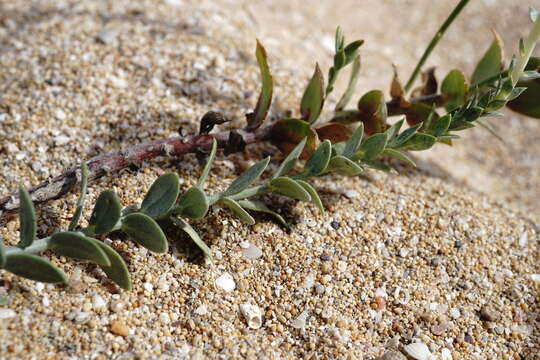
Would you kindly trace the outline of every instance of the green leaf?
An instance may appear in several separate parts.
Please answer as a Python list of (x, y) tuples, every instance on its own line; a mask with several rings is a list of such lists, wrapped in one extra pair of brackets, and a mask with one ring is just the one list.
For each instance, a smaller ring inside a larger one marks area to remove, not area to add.
[(256, 56), (261, 75), (262, 88), (254, 112), (247, 115), (247, 120), (248, 124), (245, 130), (252, 131), (258, 128), (265, 120), (272, 101), (273, 87), (273, 81), (267, 61), (267, 54), (265, 49), (261, 43), (257, 40), (256, 52)]
[(204, 183), (209, 174), (211, 168), (214, 161), (217, 150), (217, 142), (215, 138), (213, 138), (212, 142), (212, 146), (210, 154), (207, 159), (206, 163), (200, 177), (196, 186), (202, 189)]
[(99, 245), (96, 245), (95, 242), (78, 232), (61, 232), (59, 233), (55, 233), (51, 238), (48, 244), (48, 248), (63, 256), (79, 259), (92, 261), (100, 265), (110, 266), (109, 258)]
[(153, 218), (158, 218), (166, 214), (176, 202), (179, 192), (179, 178), (177, 174), (173, 173), (168, 173), (158, 177), (151, 186), (142, 202), (140, 211), (145, 214)]
[(343, 156), (349, 158), (353, 156), (358, 150), (361, 144), (364, 132), (364, 127), (362, 123), (361, 123), (346, 143), (342, 153)]
[(469, 86), (465, 77), (462, 71), (458, 70), (452, 70), (445, 78), (442, 83), (441, 88), (441, 93), (448, 98), (448, 102), (445, 107), (448, 112), (449, 112), (465, 103), (466, 98), (468, 91)]
[(388, 148), (384, 150), (382, 154), (388, 156), (398, 159), (405, 162), (414, 167), (417, 165), (414, 162), (410, 157), (403, 153), (399, 151), (392, 149)]
[(297, 180), (298, 183), (309, 193), (313, 203), (314, 203), (321, 212), (323, 215), (325, 212), (325, 210), (321, 200), (316, 190), (308, 183), (302, 180)]
[(353, 161), (346, 157), (342, 156), (334, 156), (330, 161), (327, 170), (329, 172), (335, 172), (341, 175), (350, 176), (354, 176), (359, 174), (363, 171), (362, 167), (357, 164)]
[(168, 242), (166, 237), (159, 225), (150, 217), (141, 213), (135, 213), (126, 216), (122, 219), (121, 230), (124, 232), (133, 240), (144, 247), (153, 252), (160, 253), (164, 253), (168, 251)]
[(288, 153), (294, 149), (300, 141), (301, 142), (304, 138), (308, 138), (302, 154), (301, 157), (306, 157), (315, 151), (317, 144), (317, 133), (311, 128), (310, 124), (302, 120), (296, 119), (285, 119), (275, 123), (271, 130), (271, 137), (272, 143), (278, 147), (283, 153)]
[(303, 120), (304, 120), (311, 124), (315, 122), (318, 118), (322, 109), (324, 101), (324, 79), (321, 71), (317, 63), (313, 76), (304, 92), (301, 102), (301, 106), (300, 110), (302, 115)]
[(36, 234), (36, 219), (35, 210), (31, 199), (29, 194), (25, 188), (21, 184), (19, 187), (19, 192), (20, 206), (19, 210), (20, 230), (20, 240), (17, 246), (24, 249), (32, 244), (35, 238)]
[(349, 80), (349, 82), (345, 91), (335, 107), (335, 112), (339, 112), (345, 109), (345, 108), (350, 101), (355, 91), (358, 80), (361, 67), (360, 57), (358, 54), (354, 59)]
[(204, 192), (198, 187), (192, 187), (185, 192), (180, 198), (178, 204), (175, 209), (174, 213), (183, 217), (195, 219), (199, 219), (204, 217), (208, 211), (209, 205), (208, 199)]
[(357, 40), (348, 44), (344, 49), (345, 54), (346, 56), (346, 60), (345, 65), (346, 65), (352, 62), (357, 55), (357, 51), (359, 48), (364, 42), (364, 40)]
[(291, 178), (287, 177), (278, 177), (278, 178), (271, 180), (268, 185), (271, 190), (285, 196), (293, 198), (302, 201), (310, 201), (311, 199), (309, 194), (298, 182)]
[(433, 121), (430, 126), (428, 130), (427, 128), (427, 133), (436, 137), (440, 136), (444, 134), (448, 131), (450, 124), (451, 124), (452, 116), (451, 114), (447, 114)]
[(399, 134), (397, 136), (389, 145), (389, 147), (396, 148), (402, 145), (403, 144), (413, 136), (417, 131), (420, 128), (421, 124), (417, 124), (417, 125), (410, 127)]
[(121, 288), (128, 291), (132, 289), (131, 277), (128, 269), (122, 257), (111, 247), (100, 241), (89, 238), (104, 251), (108, 258), (111, 266), (99, 265), (106, 275)]
[(266, 168), (270, 160), (270, 157), (268, 157), (263, 160), (259, 161), (248, 169), (232, 182), (230, 186), (223, 192), (221, 196), (224, 197), (230, 196), (238, 193), (245, 189), (252, 184), (255, 180), (259, 178)]
[(303, 150), (305, 145), (307, 141), (307, 138), (304, 138), (288, 155), (280, 165), (274, 173), (271, 178), (272, 179), (288, 174), (294, 167)]
[(324, 172), (329, 162), (331, 154), (331, 144), (329, 140), (326, 140), (322, 143), (321, 143), (317, 149), (306, 162), (304, 171), (301, 175), (301, 178), (311, 177), (316, 176)]
[(364, 141), (361, 145), (359, 149), (356, 153), (351, 159), (355, 161), (359, 159), (366, 160), (372, 160), (376, 158), (385, 148), (387, 143), (388, 137), (387, 133), (379, 133), (371, 136)]
[(224, 197), (226, 198), (220, 198), (220, 202), (224, 205), (230, 210), (239, 218), (244, 222), (249, 225), (254, 225), (255, 221), (252, 216), (239, 205), (239, 203), (232, 199)]
[(4, 267), (6, 262), (6, 255), (4, 245), (2, 240), (0, 236), (0, 269)]
[(509, 102), (508, 102), (507, 106), (512, 110), (519, 113), (533, 118), (540, 119), (540, 79), (534, 79), (536, 80), (520, 81), (517, 84), (517, 86), (522, 87), (527, 87), (527, 89), (516, 98)]
[(180, 218), (172, 217), (171, 216), (171, 220), (184, 231), (187, 233), (194, 242), (203, 252), (211, 261), (212, 258), (212, 254), (210, 249), (202, 240), (197, 233), (187, 222)]
[(239, 200), (238, 203), (243, 208), (254, 211), (266, 213), (274, 217), (284, 226), (288, 228), (289, 226), (282, 216), (276, 212), (273, 211), (266, 206), (263, 202), (258, 200), (253, 200), (245, 199), (243, 200)]
[(4, 269), (18, 276), (41, 282), (52, 283), (66, 283), (67, 279), (64, 272), (47, 260), (38, 256), (30, 254), (21, 251), (7, 255)]
[(361, 165), (365, 167), (383, 171), (396, 174), (397, 172), (396, 170), (382, 162), (377, 160), (369, 160), (365, 161), (362, 161)]
[(345, 38), (343, 34), (342, 28), (339, 26), (337, 26), (335, 36), (335, 51), (337, 52), (345, 47)]
[(99, 195), (91, 215), (88, 227), (82, 231), (87, 235), (98, 235), (112, 231), (115, 226), (118, 222), (121, 216), (121, 205), (113, 190), (105, 190)]
[(494, 76), (498, 74), (502, 70), (503, 66), (503, 46), (502, 41), (499, 35), (495, 32), (494, 33), (495, 38), (491, 45), (486, 52), (483, 57), (477, 65), (473, 73), (471, 80), (473, 84), (481, 82)]
[(68, 227), (68, 231), (74, 231), (76, 228), (82, 212), (87, 192), (88, 173), (88, 169), (87, 165), (84, 161), (81, 165), (81, 190), (74, 215), (73, 216)]
[(383, 92), (378, 90), (373, 90), (363, 95), (359, 101), (358, 106), (359, 116), (364, 125), (365, 133), (369, 135), (382, 132), (386, 129), (387, 113), (387, 109)]
[(387, 135), (388, 142), (390, 142), (395, 139), (399, 132), (405, 120), (403, 117), (402, 119), (398, 121), (386, 130), (385, 132)]
[(415, 133), (410, 139), (406, 141), (403, 145), (399, 146), (399, 149), (413, 151), (418, 151), (425, 150), (430, 148), (434, 145), (437, 140), (434, 136), (422, 133)]

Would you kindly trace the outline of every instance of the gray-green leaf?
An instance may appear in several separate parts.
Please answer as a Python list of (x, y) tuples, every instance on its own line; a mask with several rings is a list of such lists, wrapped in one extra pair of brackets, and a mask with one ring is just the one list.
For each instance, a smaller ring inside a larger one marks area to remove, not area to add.
[(246, 211), (242, 207), (239, 203), (232, 199), (228, 198), (223, 198), (219, 201), (224, 205), (243, 221), (249, 225), (254, 225), (255, 221), (251, 215)]
[(304, 173), (300, 174), (302, 178), (312, 177), (323, 173), (328, 165), (331, 155), (332, 146), (330, 140), (326, 140), (320, 144), (316, 150), (310, 157), (307, 161), (305, 165), (305, 169)]
[(437, 140), (434, 136), (422, 133), (416, 133), (408, 140), (402, 145), (399, 148), (403, 150), (415, 151), (419, 151), (429, 149), (434, 145)]
[(194, 242), (203, 252), (211, 261), (212, 258), (212, 254), (210, 249), (202, 240), (197, 233), (187, 222), (180, 218), (172, 217), (171, 216), (171, 220), (178, 226), (187, 233)]
[(195, 219), (199, 219), (205, 216), (208, 210), (209, 206), (208, 198), (203, 191), (198, 187), (192, 187), (185, 192), (180, 198), (178, 204), (175, 209), (174, 213), (183, 217)]
[(362, 140), (364, 132), (364, 127), (362, 123), (360, 123), (360, 124), (351, 137), (346, 142), (345, 147), (342, 154), (345, 157), (349, 158), (355, 154), (357, 152)]
[(310, 201), (311, 199), (309, 194), (298, 182), (291, 178), (287, 177), (278, 177), (278, 178), (271, 180), (268, 186), (269, 186), (271, 190), (285, 196), (300, 200), (301, 201)]
[(87, 192), (88, 174), (88, 169), (87, 165), (84, 161), (81, 166), (81, 191), (78, 200), (75, 212), (72, 218), (68, 227), (68, 231), (74, 231), (76, 228), (82, 212), (84, 205)]
[(462, 71), (458, 70), (452, 70), (444, 79), (441, 85), (441, 93), (448, 98), (448, 102), (445, 107), (448, 112), (460, 106), (465, 102), (468, 91), (469, 86), (465, 77)]
[(9, 254), (6, 259), (4, 269), (16, 275), (33, 280), (48, 283), (67, 283), (67, 278), (64, 272), (47, 260), (38, 256), (30, 254), (21, 251), (15, 253)]
[(205, 181), (208, 176), (214, 160), (217, 150), (217, 142), (215, 138), (214, 137), (212, 144), (210, 155), (209, 155), (204, 168), (198, 181), (197, 186), (198, 188), (199, 186), (202, 190), (202, 187)]
[(383, 152), (382, 154), (388, 156), (401, 160), (405, 162), (414, 167), (417, 165), (414, 162), (410, 157), (403, 153), (394, 149), (386, 148)]
[(19, 192), (20, 206), (19, 210), (20, 230), (20, 240), (17, 246), (24, 249), (32, 244), (35, 238), (36, 234), (36, 217), (34, 207), (31, 199), (29, 194), (25, 188), (21, 184), (19, 187)]
[(119, 201), (113, 190), (105, 190), (99, 195), (91, 215), (88, 227), (82, 231), (87, 235), (97, 235), (109, 232), (115, 227), (121, 216), (122, 209)]
[(114, 249), (102, 242), (94, 239), (90, 239), (103, 250), (107, 256), (110, 262), (110, 266), (100, 265), (101, 269), (105, 272), (107, 276), (121, 288), (128, 291), (132, 289), (131, 277), (128, 269), (123, 259)]
[(334, 156), (330, 161), (328, 166), (327, 171), (331, 172), (335, 172), (341, 175), (350, 176), (354, 176), (359, 174), (363, 171), (362, 167), (357, 164), (353, 161), (346, 157), (342, 156)]
[(48, 244), (48, 248), (63, 256), (79, 259), (92, 261), (100, 265), (110, 266), (110, 262), (105, 252), (91, 239), (78, 232), (62, 232), (58, 233), (55, 233), (51, 238)]
[(324, 101), (324, 79), (321, 71), (317, 63), (313, 76), (304, 92), (301, 102), (301, 110), (302, 118), (309, 123), (314, 123), (318, 118), (322, 109)]
[(308, 183), (302, 180), (297, 180), (298, 183), (309, 193), (313, 203), (314, 203), (321, 212), (323, 215), (325, 212), (325, 210), (321, 200), (316, 190)]
[(472, 84), (481, 82), (498, 74), (501, 70), (503, 66), (503, 46), (502, 41), (499, 35), (495, 31), (494, 34), (495, 38), (494, 40), (478, 64), (472, 76)]
[(378, 133), (371, 136), (364, 141), (357, 152), (353, 157), (352, 160), (356, 160), (360, 159), (365, 160), (372, 160), (376, 158), (385, 148), (387, 143), (388, 137), (387, 133)]
[(125, 216), (122, 220), (121, 230), (125, 232), (131, 239), (153, 252), (160, 253), (164, 253), (168, 251), (168, 245), (167, 238), (158, 224), (150, 217), (141, 213), (136, 213)]
[(257, 102), (256, 107), (253, 113), (247, 115), (247, 119), (248, 123), (247, 128), (248, 131), (252, 131), (258, 128), (264, 122), (271, 104), (273, 89), (273, 81), (267, 61), (267, 54), (265, 49), (257, 39), (256, 56), (261, 75), (262, 87), (260, 95)]
[(294, 167), (303, 150), (307, 140), (306, 136), (288, 155), (285, 159), (280, 165), (271, 178), (273, 179), (289, 173)]
[(258, 200), (253, 200), (245, 199), (240, 201), (239, 199), (238, 204), (242, 207), (249, 210), (261, 212), (266, 213), (276, 218), (283, 226), (288, 227), (289, 226), (282, 216), (276, 212), (273, 211), (266, 206), (263, 202)]
[(245, 189), (249, 186), (263, 173), (267, 166), (270, 160), (270, 157), (268, 157), (263, 160), (259, 161), (248, 169), (232, 182), (230, 186), (222, 193), (222, 197), (234, 195)]
[(6, 255), (4, 245), (2, 240), (0, 236), (0, 268), (2, 268), (5, 266), (6, 260)]
[(157, 178), (151, 186), (142, 203), (140, 211), (145, 214), (153, 218), (158, 218), (166, 214), (176, 202), (179, 192), (179, 178), (177, 174), (173, 173), (167, 173)]

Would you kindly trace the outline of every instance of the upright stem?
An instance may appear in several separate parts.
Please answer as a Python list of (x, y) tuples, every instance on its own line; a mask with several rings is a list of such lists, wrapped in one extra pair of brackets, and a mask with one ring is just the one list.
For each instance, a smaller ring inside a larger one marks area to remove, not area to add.
[(511, 76), (512, 85), (515, 86), (519, 80), (530, 58), (535, 47), (536, 43), (540, 37), (540, 15), (536, 20), (533, 27), (524, 43), (524, 53), (519, 56), (515, 65), (511, 72)]
[(409, 91), (414, 83), (416, 79), (427, 59), (438, 43), (448, 28), (457, 17), (464, 7), (468, 4), (470, 0), (461, 0), (448, 17), (434, 36), (429, 44), (410, 77), (405, 86), (405, 91)]

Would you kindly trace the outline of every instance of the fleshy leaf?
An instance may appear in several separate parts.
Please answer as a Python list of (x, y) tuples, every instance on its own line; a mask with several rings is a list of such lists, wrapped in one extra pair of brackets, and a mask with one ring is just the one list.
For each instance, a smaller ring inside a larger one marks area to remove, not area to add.
[(110, 266), (109, 258), (99, 245), (95, 244), (95, 242), (78, 232), (61, 232), (53, 234), (48, 244), (48, 248), (63, 256), (79, 259), (92, 261), (100, 265)]
[(353, 161), (343, 156), (334, 156), (330, 161), (327, 170), (330, 172), (335, 172), (341, 175), (350, 176), (354, 176), (359, 174), (363, 171), (362, 167), (357, 164)]
[(254, 112), (247, 115), (247, 120), (248, 124), (246, 128), (248, 131), (252, 131), (258, 128), (264, 122), (271, 104), (273, 89), (273, 81), (267, 61), (267, 54), (265, 49), (261, 43), (257, 39), (256, 56), (261, 75), (262, 87)]
[(20, 207), (19, 211), (20, 229), (20, 240), (17, 246), (24, 249), (32, 244), (35, 238), (36, 234), (36, 219), (35, 210), (31, 199), (29, 194), (25, 188), (21, 185), (19, 187), (19, 191)]
[(278, 177), (278, 178), (271, 180), (268, 185), (272, 191), (276, 192), (285, 196), (293, 198), (302, 201), (310, 201), (311, 199), (309, 194), (298, 182), (291, 178), (287, 177)]
[(313, 75), (304, 92), (301, 102), (301, 106), (300, 110), (302, 115), (303, 120), (304, 120), (311, 124), (315, 122), (318, 118), (322, 109), (324, 101), (324, 79), (321, 70), (317, 64)]
[(317, 207), (321, 212), (323, 215), (325, 212), (325, 210), (321, 200), (316, 190), (308, 183), (302, 180), (297, 180), (297, 181), (310, 195), (312, 201)]
[(100, 241), (94, 239), (90, 239), (104, 251), (108, 258), (111, 266), (100, 265), (100, 267), (110, 279), (114, 282), (121, 288), (128, 291), (132, 289), (131, 277), (128, 269), (126, 264), (121, 256), (111, 247)]
[(276, 212), (273, 211), (266, 206), (263, 202), (258, 200), (253, 200), (246, 199), (242, 200), (239, 200), (238, 203), (243, 208), (254, 211), (266, 213), (272, 216), (278, 220), (283, 226), (288, 227), (289, 226), (282, 216)]
[(481, 82), (494, 76), (498, 74), (502, 70), (503, 66), (504, 59), (503, 50), (503, 44), (501, 39), (499, 35), (494, 31), (494, 40), (476, 67), (473, 73), (471, 80), (473, 84)]
[(389, 147), (396, 148), (402, 145), (403, 144), (413, 136), (417, 131), (420, 128), (421, 124), (419, 124), (414, 126), (410, 127), (402, 132), (402, 133), (398, 134), (394, 140), (390, 142)]
[(230, 210), (239, 218), (244, 222), (249, 225), (254, 225), (255, 221), (251, 215), (244, 209), (242, 207), (239, 203), (232, 199), (224, 197), (226, 198), (220, 198), (220, 202), (224, 205)]
[(271, 133), (271, 137), (272, 143), (278, 147), (283, 153), (289, 153), (300, 142), (307, 137), (307, 141), (302, 154), (300, 158), (306, 158), (314, 152), (317, 146), (318, 138), (316, 133), (310, 126), (310, 124), (302, 120), (296, 119), (285, 119), (275, 123), (272, 128)]
[(66, 283), (67, 279), (64, 272), (47, 260), (41, 257), (21, 251), (7, 255), (4, 269), (16, 275), (33, 280), (48, 283)]
[(403, 117), (402, 119), (393, 124), (392, 126), (388, 128), (385, 132), (387, 134), (387, 138), (389, 143), (396, 138), (397, 134), (398, 135), (401, 128), (402, 127), (405, 120)]
[(393, 168), (380, 161), (376, 160), (368, 160), (362, 162), (362, 166), (391, 173), (397, 173), (397, 171)]
[(326, 140), (330, 140), (332, 144), (347, 140), (351, 135), (351, 130), (347, 126), (337, 123), (329, 123), (315, 129), (320, 140), (322, 141)]
[(344, 52), (346, 57), (346, 61), (344, 65), (346, 65), (352, 62), (357, 55), (357, 52), (359, 48), (363, 45), (364, 41), (365, 40), (357, 40), (350, 43), (344, 48)]
[(326, 168), (329, 162), (331, 154), (331, 142), (327, 140), (321, 143), (315, 152), (311, 156), (307, 161), (305, 165), (305, 171), (301, 174), (301, 178), (310, 177), (316, 176), (322, 173)]
[(437, 140), (434, 136), (422, 133), (416, 133), (402, 145), (398, 149), (413, 151), (418, 151), (425, 150), (430, 148), (434, 145)]
[(184, 231), (185, 231), (204, 254), (211, 260), (212, 258), (212, 254), (210, 249), (203, 241), (195, 230), (191, 227), (189, 223), (180, 218), (172, 217), (171, 216), (171, 220)]
[(74, 231), (76, 228), (82, 212), (84, 206), (85, 198), (87, 193), (88, 173), (88, 169), (87, 165), (84, 161), (81, 166), (81, 190), (74, 215), (73, 216), (68, 227), (68, 231)]
[(288, 174), (294, 167), (303, 150), (305, 145), (307, 141), (307, 138), (304, 138), (287, 156), (272, 176), (272, 179)]
[(338, 112), (344, 110), (347, 105), (350, 101), (355, 91), (359, 76), (361, 66), (360, 57), (358, 54), (354, 59), (349, 80), (349, 82), (345, 91), (335, 107), (335, 111)]
[(158, 218), (166, 214), (176, 202), (179, 192), (179, 178), (177, 174), (173, 173), (168, 173), (158, 177), (151, 186), (142, 202), (140, 211), (145, 214), (153, 218)]
[(443, 81), (441, 87), (441, 93), (447, 97), (448, 101), (445, 107), (448, 112), (460, 106), (465, 102), (468, 91), (469, 86), (466, 78), (462, 71), (456, 69), (449, 72)]
[(386, 128), (387, 110), (383, 92), (378, 90), (373, 90), (363, 95), (359, 101), (358, 106), (359, 116), (364, 125), (364, 130), (367, 135), (383, 132)]
[(105, 190), (99, 195), (90, 218), (88, 227), (82, 231), (87, 235), (98, 235), (109, 232), (113, 229), (120, 219), (122, 209), (119, 201), (113, 190)]
[(371, 136), (364, 141), (357, 152), (352, 158), (352, 160), (356, 160), (360, 159), (365, 160), (372, 160), (376, 158), (385, 148), (387, 143), (388, 137), (387, 133), (379, 133)]
[(202, 190), (198, 187), (192, 187), (185, 192), (180, 198), (174, 212), (178, 215), (189, 218), (195, 219), (199, 219), (205, 216), (208, 210), (209, 206), (208, 198)]
[(363, 124), (361, 123), (350, 138), (347, 141), (344, 148), (342, 155), (348, 158), (349, 158), (355, 154), (361, 144), (363, 136), (364, 130)]
[(122, 220), (121, 230), (127, 234), (131, 239), (153, 252), (160, 253), (164, 253), (168, 251), (168, 242), (166, 237), (159, 225), (150, 217), (141, 213), (136, 213), (125, 216)]
[(202, 190), (202, 187), (208, 176), (211, 168), (213, 164), (217, 150), (217, 142), (215, 138), (214, 138), (212, 142), (212, 146), (210, 154), (207, 159), (207, 160), (197, 184), (197, 186), (201, 188)]
[(388, 156), (401, 160), (414, 167), (417, 165), (414, 162), (410, 157), (403, 153), (394, 149), (386, 148), (383, 152), (382, 154)]
[(254, 181), (258, 179), (260, 175), (264, 172), (270, 160), (269, 156), (253, 165), (232, 182), (230, 186), (222, 193), (222, 197), (230, 196), (238, 193), (250, 186)]
[(0, 269), (4, 267), (5, 265), (6, 259), (6, 255), (4, 245), (2, 240), (0, 236)]
[(429, 127), (426, 132), (430, 135), (432, 135), (436, 137), (438, 137), (446, 133), (448, 130), (451, 122), (452, 116), (451, 114), (447, 114), (445, 115), (432, 121)]

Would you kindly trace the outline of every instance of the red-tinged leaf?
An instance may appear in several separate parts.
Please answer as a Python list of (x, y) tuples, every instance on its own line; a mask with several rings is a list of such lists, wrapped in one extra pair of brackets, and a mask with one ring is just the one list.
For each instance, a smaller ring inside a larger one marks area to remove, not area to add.
[(358, 104), (359, 117), (364, 125), (364, 132), (368, 135), (385, 131), (387, 126), (386, 122), (387, 116), (387, 110), (384, 95), (380, 90), (373, 90), (363, 95)]
[(316, 129), (315, 129), (320, 140), (323, 141), (327, 139), (331, 141), (332, 144), (339, 143), (337, 142), (345, 141), (352, 135), (352, 131), (346, 126), (341, 124), (335, 123), (330, 123), (322, 126)]
[(437, 93), (438, 86), (438, 82), (435, 75), (435, 66), (422, 73), (422, 85), (414, 90), (412, 93), (412, 97), (416, 97), (427, 96), (432, 95)]
[(258, 128), (264, 121), (268, 113), (271, 104), (273, 91), (273, 81), (267, 61), (267, 54), (265, 48), (257, 39), (256, 56), (261, 75), (262, 87), (254, 112), (246, 115), (248, 124), (246, 128), (248, 131), (252, 131)]
[(301, 156), (302, 160), (308, 157), (316, 150), (318, 143), (318, 138), (316, 133), (310, 126), (310, 124), (302, 120), (296, 119), (285, 119), (275, 123), (271, 130), (271, 141), (276, 146), (284, 153), (288, 153), (293, 150), (300, 141), (307, 137), (307, 141)]
[[(405, 112), (407, 123), (411, 126), (421, 123), (427, 120), (432, 112), (433, 108), (427, 104), (421, 103), (412, 103), (411, 106), (405, 109)], [(438, 117), (435, 112), (434, 116)]]

